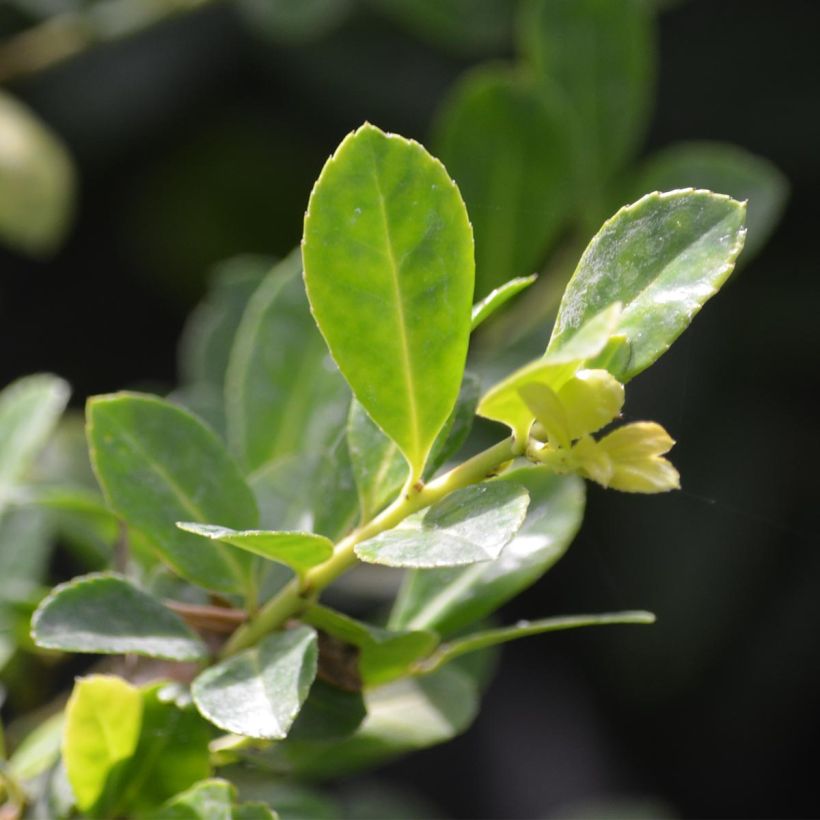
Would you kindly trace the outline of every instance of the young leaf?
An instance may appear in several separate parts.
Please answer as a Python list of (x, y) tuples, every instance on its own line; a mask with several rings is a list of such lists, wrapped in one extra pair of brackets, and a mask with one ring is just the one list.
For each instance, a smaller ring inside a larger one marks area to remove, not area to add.
[(219, 521), (238, 529), (255, 526), (258, 516), (255, 500), (238, 469), (214, 434), (189, 413), (157, 398), (144, 395), (123, 393), (91, 398), (87, 407), (89, 445), (94, 469), (109, 504), (129, 524), (144, 533), (151, 541), (160, 557), (184, 578), (205, 588), (228, 593), (246, 591), (254, 562), (251, 557), (228, 547), (207, 542), (177, 528), (174, 523), (179, 520)]
[(134, 753), (138, 744), (142, 719), (143, 701), (139, 690), (118, 677), (97, 675), (78, 679), (66, 708), (66, 720), (63, 744), (63, 759), (77, 806), (82, 812), (89, 812), (103, 804), (109, 777), (117, 766), (122, 766)]
[(587, 186), (599, 185), (634, 152), (646, 126), (651, 100), (654, 56), (651, 17), (646, 3), (641, 0), (528, 0), (523, 4), (519, 24), (519, 43), (524, 55), (540, 77), (563, 93), (577, 121), (576, 144), (581, 173)]
[(512, 276), (526, 276), (541, 266), (549, 247), (573, 210), (572, 167), (566, 112), (562, 103), (522, 72), (495, 66), (472, 71), (458, 84), (441, 111), (434, 132), (434, 146), (462, 192), (475, 229), (476, 253), (476, 294), (483, 297)]
[(328, 559), (333, 552), (333, 544), (327, 537), (307, 532), (300, 532), (253, 530), (239, 531), (224, 527), (190, 522), (177, 522), (177, 526), (184, 531), (237, 547), (248, 552), (286, 565), (300, 573)]
[(564, 294), (548, 349), (548, 354), (558, 354), (569, 344), (584, 322), (616, 301), (624, 305), (614, 333), (626, 336), (631, 354), (625, 371), (612, 374), (623, 383), (645, 369), (665, 352), (704, 304), (727, 279), (743, 246), (745, 205), (726, 196), (688, 189), (647, 195), (634, 204), (624, 207), (605, 224), (586, 249)]
[(198, 782), (185, 791), (170, 799), (155, 812), (148, 815), (148, 820), (275, 820), (279, 816), (262, 803), (247, 803), (237, 804), (237, 791), (235, 786), (226, 780), (214, 778)]
[(367, 124), (346, 137), (322, 172), (312, 192), (305, 220), (303, 251), (306, 285), (313, 313), (339, 367), (369, 415), (401, 448), (415, 478), (420, 478), (431, 446), (455, 404), (462, 378), (469, 337), (474, 275), (472, 231), (460, 193), (441, 164), (420, 145)]
[(42, 374), (22, 378), (6, 387), (0, 394), (0, 511), (6, 506), (8, 494), (15, 483), (23, 477), (56, 425), (68, 400), (70, 389), (66, 382), (54, 376)]
[(513, 626), (482, 631), (459, 638), (441, 646), (437, 652), (425, 663), (421, 664), (422, 669), (432, 671), (463, 655), (529, 636), (555, 631), (592, 626), (635, 624), (651, 624), (655, 622), (655, 615), (645, 611), (627, 611), (625, 612), (555, 617), (531, 621), (522, 621)]
[(244, 736), (265, 739), (283, 739), (298, 714), (316, 674), (318, 652), (315, 630), (301, 626), (270, 635), (254, 647), (230, 658), (200, 674), (191, 687), (193, 699), (202, 715), (223, 730)]
[(429, 567), (458, 566), (496, 559), (523, 523), (529, 500), (525, 487), (504, 482), (486, 482), (455, 491), (431, 507), (408, 517), (395, 528), (360, 543), (355, 548), (356, 554), (363, 561), (399, 567)]
[(661, 191), (689, 187), (724, 192), (739, 201), (748, 200), (747, 219), (747, 235), (742, 260), (745, 264), (760, 250), (778, 223), (787, 197), (789, 185), (787, 179), (770, 161), (734, 145), (716, 142), (687, 142), (669, 146), (649, 158), (639, 170), (632, 188), (632, 196), (639, 196), (648, 191)]
[(226, 374), (225, 393), (228, 439), (234, 453), (249, 472), (283, 456), (323, 450), (333, 439), (343, 425), (349, 399), (345, 384), (330, 358), (325, 344), (311, 316), (301, 276), (301, 257), (298, 248), (271, 271), (250, 299), (236, 334)]
[(558, 477), (543, 469), (524, 468), (511, 471), (496, 481), (506, 481), (526, 487), (531, 498), (525, 523), (497, 560), (462, 568), (413, 571), (407, 575), (388, 623), (390, 629), (434, 629), (442, 634), (452, 634), (488, 616), (504, 603), (535, 582), (563, 555), (580, 527), (584, 508), (584, 482), (574, 476)]
[(154, 598), (136, 587), (125, 578), (114, 574), (99, 573), (84, 576), (58, 586), (41, 602), (32, 619), (32, 637), (38, 646), (65, 651), (110, 654), (130, 653), (179, 661), (194, 661), (208, 658), (207, 648), (179, 617)]
[(514, 278), (497, 287), (479, 302), (473, 305), (471, 319), (471, 330), (474, 330), (515, 296), (533, 284), (537, 278), (537, 273), (527, 276)]

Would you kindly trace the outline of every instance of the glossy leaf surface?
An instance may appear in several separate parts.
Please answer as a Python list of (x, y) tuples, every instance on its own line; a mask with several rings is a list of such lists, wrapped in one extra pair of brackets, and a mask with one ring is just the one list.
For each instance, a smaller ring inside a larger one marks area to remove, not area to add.
[(420, 477), (431, 446), (455, 404), (466, 359), (474, 279), (472, 230), (460, 194), (441, 164), (416, 143), (367, 125), (348, 135), (325, 166), (313, 190), (306, 215), (303, 248), (305, 279), (313, 313), (338, 365), (369, 415), (401, 448), (415, 476)]
[(272, 810), (263, 804), (255, 802), (237, 804), (237, 788), (227, 780), (213, 778), (201, 781), (166, 802), (159, 810), (149, 815), (150, 820), (276, 820), (277, 816)]
[(111, 506), (125, 521), (145, 534), (151, 541), (161, 558), (183, 577), (206, 588), (223, 592), (244, 592), (254, 563), (252, 557), (226, 546), (209, 542), (178, 529), (174, 523), (179, 520), (216, 521), (238, 529), (254, 527), (258, 517), (255, 500), (236, 466), (214, 434), (189, 413), (155, 397), (124, 393), (90, 399), (87, 410), (89, 442), (93, 464), (101, 486)]
[(197, 707), (206, 718), (223, 730), (245, 736), (263, 739), (283, 739), (298, 714), (316, 674), (318, 650), (314, 629), (302, 626), (268, 636), (256, 646), (204, 671), (193, 683), (192, 694)]
[(393, 529), (358, 544), (355, 549), (357, 555), (362, 561), (400, 567), (428, 567), (457, 566), (496, 559), (523, 523), (529, 499), (526, 488), (507, 482), (486, 482), (455, 491), (428, 509), (410, 516)]
[(681, 190), (665, 193), (653, 193), (622, 209), (605, 223), (586, 249), (562, 299), (548, 352), (559, 353), (567, 345), (584, 322), (616, 301), (624, 305), (615, 332), (626, 337), (630, 347), (630, 359), (623, 372), (613, 373), (622, 383), (640, 373), (666, 351), (708, 299), (715, 294), (728, 277), (743, 246), (745, 206), (729, 197), (705, 191)]
[(471, 330), (475, 330), (479, 326), (509, 301), (536, 281), (537, 275), (533, 274), (528, 276), (514, 278), (495, 288), (485, 297), (472, 307)]
[(321, 450), (331, 442), (343, 424), (349, 399), (349, 393), (328, 352), (311, 316), (301, 276), (301, 255), (297, 249), (271, 271), (250, 299), (236, 334), (226, 374), (225, 393), (228, 439), (234, 453), (249, 472), (273, 460), (287, 455)]
[(435, 126), (435, 147), (462, 192), (475, 229), (476, 253), (476, 294), (482, 298), (511, 277), (529, 275), (540, 268), (550, 245), (571, 213), (573, 204), (572, 167), (566, 114), (562, 105), (522, 72), (494, 67), (476, 69), (459, 82), (444, 107)]
[(179, 529), (213, 540), (228, 544), (258, 556), (287, 565), (299, 573), (328, 559), (332, 553), (333, 546), (331, 541), (326, 537), (307, 532), (252, 530), (239, 531), (215, 525), (206, 525), (189, 522), (178, 522)]
[(39, 646), (63, 651), (112, 654), (131, 653), (180, 661), (195, 661), (207, 658), (209, 652), (201, 640), (182, 620), (159, 601), (138, 588), (125, 578), (114, 574), (92, 574), (57, 586), (39, 606), (32, 619), (32, 637)]
[(499, 479), (526, 487), (530, 496), (530, 504), (524, 524), (496, 561), (455, 569), (419, 570), (408, 574), (389, 621), (391, 629), (433, 629), (443, 634), (450, 634), (484, 618), (538, 579), (563, 555), (580, 527), (584, 508), (584, 483), (576, 477), (558, 477), (543, 469), (524, 468), (514, 470)]

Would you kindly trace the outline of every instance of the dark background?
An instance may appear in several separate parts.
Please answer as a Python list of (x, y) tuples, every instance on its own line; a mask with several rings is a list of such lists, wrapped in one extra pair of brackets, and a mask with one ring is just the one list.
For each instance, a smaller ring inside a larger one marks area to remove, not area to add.
[[(816, 775), (820, 749), (820, 556), (817, 543), (817, 352), (820, 347), (816, 193), (820, 182), (819, 16), (815, 0), (690, 0), (660, 16), (660, 74), (647, 151), (685, 138), (732, 141), (774, 161), (793, 186), (783, 222), (763, 252), (707, 307), (671, 353), (630, 388), (627, 418), (657, 418), (680, 442), (673, 454), (685, 489), (669, 496), (640, 498), (590, 489), (587, 520), (569, 554), (543, 581), (506, 609), (507, 619), (638, 606), (656, 611), (657, 627), (559, 635), (510, 645), (477, 724), (462, 738), (389, 767), (383, 777), (419, 789), (452, 817), (564, 816), (570, 805), (594, 799), (651, 801), (647, 817), (663, 810), (685, 817), (817, 816)], [(33, 371), (55, 371), (73, 383), (77, 408), (87, 395), (135, 385), (171, 386), (175, 378), (174, 346), (186, 313), (201, 292), (209, 263), (240, 251), (284, 253), (298, 241), (309, 187), (339, 138), (363, 120), (424, 140), (440, 95), (471, 60), (457, 58), (362, 10), (318, 44), (272, 46), (251, 35), (230, 8), (218, 5), (97, 49), (45, 72), (16, 81), (11, 88), (63, 136), (80, 166), (82, 189), (77, 223), (59, 256), (39, 264), (0, 250), (0, 383)]]

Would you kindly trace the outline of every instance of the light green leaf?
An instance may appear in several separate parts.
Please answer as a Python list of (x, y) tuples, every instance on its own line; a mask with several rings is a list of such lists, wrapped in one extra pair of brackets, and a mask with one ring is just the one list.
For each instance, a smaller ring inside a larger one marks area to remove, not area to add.
[(337, 777), (374, 765), (381, 765), (398, 755), (443, 743), (466, 730), (476, 716), (479, 703), (478, 689), (472, 678), (455, 665), (450, 665), (430, 675), (419, 678), (404, 678), (368, 691), (365, 696), (367, 716), (358, 730), (350, 738), (337, 742), (297, 742), (289, 740), (266, 754), (275, 764), (285, 765), (296, 774), (307, 777)]
[[(70, 389), (66, 382), (54, 376), (43, 374), (21, 378), (0, 391), (0, 513), (8, 501), (8, 497), (14, 486), (30, 468), (35, 458), (55, 428), (68, 400)], [(0, 97), (0, 124), (2, 121), (2, 97)]]
[(788, 181), (775, 165), (768, 160), (731, 144), (705, 141), (681, 143), (669, 146), (647, 159), (638, 172), (632, 188), (632, 199), (650, 191), (662, 191), (689, 187), (723, 192), (739, 201), (748, 200), (746, 225), (747, 235), (742, 261), (746, 264), (764, 245), (780, 219), (788, 194)]
[(326, 537), (307, 532), (251, 530), (239, 531), (224, 527), (190, 522), (177, 522), (177, 526), (184, 531), (234, 546), (261, 557), (284, 564), (301, 573), (312, 567), (325, 561), (332, 555), (333, 543)]
[(301, 258), (298, 248), (271, 271), (250, 299), (237, 331), (226, 374), (225, 393), (228, 439), (233, 451), (248, 472), (282, 456), (322, 450), (329, 445), (343, 425), (349, 399), (349, 393), (329, 354), (311, 316), (301, 276)]
[(177, 528), (174, 523), (179, 520), (218, 521), (238, 529), (253, 527), (258, 518), (255, 500), (238, 469), (214, 434), (187, 412), (157, 398), (145, 395), (123, 393), (91, 398), (87, 407), (89, 445), (94, 469), (109, 504), (129, 524), (144, 533), (151, 541), (160, 557), (185, 579), (209, 589), (229, 593), (247, 591), (254, 561), (251, 557), (226, 546), (207, 542)]
[(66, 708), (66, 720), (63, 744), (63, 758), (70, 783), (79, 809), (86, 813), (105, 802), (105, 793), (109, 778), (116, 767), (121, 766), (134, 754), (138, 744), (142, 720), (143, 702), (140, 691), (118, 677), (93, 675), (78, 679)]
[(268, 636), (256, 646), (204, 671), (192, 684), (192, 696), (202, 715), (223, 730), (245, 736), (263, 739), (281, 739), (285, 737), (298, 714), (316, 674), (318, 655), (316, 633), (309, 627), (301, 626)]
[(73, 212), (75, 189), (75, 176), (73, 164), (65, 146), (58, 136), (30, 110), (5, 92), (0, 92), (0, 205), (0, 239), (18, 250), (37, 257), (49, 256), (55, 251), (65, 236)]
[(513, 626), (487, 630), (471, 634), (442, 645), (429, 660), (421, 665), (421, 669), (433, 671), (460, 656), (518, 639), (548, 632), (592, 626), (635, 624), (653, 624), (656, 620), (654, 614), (644, 611), (625, 611), (625, 612), (555, 617), (531, 621), (521, 621)]
[(524, 55), (539, 77), (562, 92), (577, 121), (577, 159), (586, 187), (600, 185), (630, 157), (637, 147), (646, 127), (653, 92), (654, 52), (651, 13), (643, 0), (525, 0), (519, 20), (519, 43)]
[(439, 643), (439, 636), (430, 630), (398, 631), (385, 629), (353, 619), (348, 616), (323, 606), (313, 605), (303, 616), (303, 620), (318, 629), (360, 649), (359, 669), (363, 683), (367, 686), (380, 685), (404, 675), (413, 663), (430, 654)]
[(525, 487), (503, 482), (485, 482), (455, 491), (431, 507), (408, 517), (395, 528), (356, 545), (355, 552), (362, 561), (400, 567), (429, 567), (458, 566), (496, 559), (523, 523), (529, 499)]
[(178, 363), (182, 381), (187, 384), (209, 385), (217, 390), (221, 401), (228, 361), (235, 335), (250, 298), (274, 263), (270, 257), (243, 255), (225, 261), (214, 267), (207, 295), (189, 315), (182, 332), (178, 349)]
[(313, 313), (338, 365), (369, 415), (402, 450), (415, 478), (420, 478), (431, 447), (456, 402), (466, 359), (474, 278), (472, 231), (461, 196), (443, 166), (416, 143), (367, 125), (348, 135), (325, 166), (313, 190), (306, 215), (303, 250), (306, 283)]
[(32, 639), (41, 647), (65, 651), (110, 654), (130, 653), (180, 661), (194, 661), (208, 658), (207, 648), (177, 615), (123, 577), (114, 574), (101, 573), (84, 576), (58, 586), (41, 602), (32, 619)]
[(488, 616), (506, 602), (531, 585), (558, 561), (574, 538), (583, 519), (584, 501), (584, 482), (574, 476), (558, 477), (543, 469), (523, 468), (509, 471), (497, 481), (507, 481), (526, 487), (530, 495), (530, 503), (525, 523), (497, 560), (458, 569), (417, 570), (407, 575), (388, 624), (391, 629), (434, 629), (442, 634), (452, 634)]
[(51, 522), (43, 510), (28, 508), (11, 509), (0, 521), (0, 605), (25, 601), (37, 593), (44, 583), (50, 557), (53, 550), (54, 529)]
[(624, 371), (612, 374), (623, 383), (644, 370), (663, 354), (683, 331), (703, 305), (726, 281), (743, 246), (745, 205), (728, 197), (706, 191), (680, 190), (666, 193), (653, 193), (622, 209), (605, 224), (586, 249), (564, 294), (548, 349), (549, 354), (559, 354), (587, 320), (618, 300), (624, 305), (614, 333), (625, 336), (630, 346), (631, 356)]
[(573, 176), (567, 118), (563, 104), (521, 71), (504, 67), (482, 67), (467, 74), (447, 100), (434, 127), (434, 146), (462, 192), (475, 229), (476, 294), (482, 297), (513, 276), (526, 276), (539, 269), (554, 239), (572, 213), (574, 205)]
[(34, 779), (55, 765), (59, 759), (65, 721), (65, 715), (63, 711), (59, 711), (44, 720), (31, 731), (17, 747), (9, 760), (9, 772), (19, 781), (26, 781)]
[(529, 276), (514, 278), (495, 288), (483, 299), (472, 307), (471, 330), (474, 330), (515, 296), (533, 284), (537, 278), (537, 273)]
[(159, 810), (149, 815), (150, 820), (276, 820), (277, 815), (262, 803), (247, 803), (237, 804), (237, 788), (227, 780), (213, 778), (198, 782), (185, 791), (177, 795), (165, 803)]

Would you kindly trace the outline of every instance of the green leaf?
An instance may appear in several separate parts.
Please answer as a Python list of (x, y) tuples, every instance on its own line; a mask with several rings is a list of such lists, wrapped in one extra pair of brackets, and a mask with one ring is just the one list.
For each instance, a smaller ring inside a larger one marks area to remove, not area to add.
[(471, 330), (474, 330), (515, 296), (533, 284), (537, 278), (537, 273), (529, 276), (514, 278), (495, 288), (483, 299), (472, 307)]
[(331, 443), (343, 425), (349, 399), (349, 393), (329, 354), (311, 316), (301, 276), (301, 259), (298, 248), (271, 271), (250, 299), (236, 334), (226, 374), (225, 393), (228, 439), (233, 451), (249, 472), (273, 460), (288, 455), (322, 450)]
[(455, 404), (462, 378), (469, 337), (474, 275), (472, 231), (461, 195), (441, 164), (420, 145), (367, 124), (346, 137), (324, 168), (312, 192), (305, 220), (303, 255), (307, 288), (313, 313), (339, 367), (369, 415), (402, 450), (415, 478), (420, 478), (431, 446)]
[(420, 678), (406, 678), (372, 689), (365, 694), (367, 716), (358, 730), (350, 738), (337, 742), (297, 742), (289, 740), (265, 755), (275, 764), (284, 765), (298, 775), (308, 777), (338, 777), (374, 765), (381, 765), (392, 758), (410, 751), (419, 750), (448, 741), (468, 728), (477, 714), (480, 697), (475, 682), (454, 664)]
[(299, 715), (288, 733), (288, 737), (297, 740), (337, 740), (351, 735), (359, 726), (366, 716), (366, 709), (361, 692), (354, 692), (346, 690), (317, 679), (314, 683)]
[(45, 772), (57, 763), (59, 759), (65, 721), (65, 715), (63, 711), (59, 711), (44, 720), (29, 733), (16, 748), (8, 763), (10, 773), (19, 781), (27, 781), (32, 780)]
[(0, 605), (25, 601), (38, 593), (44, 583), (50, 557), (53, 550), (53, 526), (44, 511), (34, 508), (19, 508), (11, 510), (0, 519)]
[(734, 145), (717, 142), (687, 142), (669, 146), (647, 159), (638, 172), (632, 188), (632, 198), (637, 197), (649, 191), (661, 191), (689, 187), (723, 192), (739, 201), (748, 200), (747, 213), (747, 235), (742, 261), (746, 264), (764, 245), (780, 219), (788, 194), (788, 181), (775, 165), (768, 160)]
[(333, 552), (333, 544), (327, 537), (307, 532), (300, 532), (253, 530), (239, 531), (220, 526), (177, 521), (177, 526), (182, 530), (236, 547), (258, 556), (284, 564), (301, 573), (327, 560)]
[(110, 774), (134, 754), (138, 744), (142, 719), (143, 701), (139, 690), (118, 677), (93, 675), (78, 679), (66, 708), (66, 720), (63, 744), (63, 758), (77, 806), (81, 811), (88, 812), (105, 802), (105, 793)]
[(575, 141), (580, 169), (587, 187), (599, 185), (635, 151), (646, 127), (653, 91), (654, 61), (652, 15), (643, 0), (528, 0), (523, 4), (519, 24), (519, 43), (525, 57), (537, 74), (550, 86), (561, 90), (575, 117), (577, 129)]
[(235, 335), (250, 298), (272, 266), (273, 259), (261, 256), (244, 255), (235, 257), (219, 264), (213, 270), (208, 291), (205, 297), (189, 315), (181, 335), (178, 351), (178, 363), (182, 381), (187, 384), (200, 384), (209, 385), (217, 389), (221, 398), (231, 349)]
[(303, 616), (303, 620), (318, 629), (360, 649), (359, 669), (363, 683), (367, 686), (381, 685), (407, 673), (412, 664), (430, 654), (439, 643), (439, 636), (430, 630), (400, 631), (388, 630), (356, 620), (336, 611), (320, 605), (312, 605)]
[(357, 544), (355, 548), (356, 555), (363, 561), (400, 567), (428, 567), (457, 566), (496, 559), (523, 522), (526, 514), (529, 497), (524, 487), (504, 482), (485, 482), (455, 491), (431, 507), (408, 517), (393, 529)]
[(506, 481), (526, 487), (531, 499), (525, 523), (497, 560), (458, 569), (417, 570), (407, 575), (388, 624), (391, 629), (434, 629), (442, 634), (451, 634), (487, 617), (503, 604), (531, 585), (558, 561), (574, 538), (583, 519), (584, 501), (584, 482), (574, 476), (555, 476), (545, 469), (523, 468), (510, 471), (496, 481)]
[(151, 596), (139, 589), (122, 576), (99, 573), (84, 576), (58, 586), (41, 602), (32, 619), (32, 636), (36, 644), (42, 647), (70, 652), (113, 654), (131, 653), (180, 661), (194, 661), (208, 658), (208, 650), (197, 635), (176, 615)]
[(168, 801), (155, 813), (148, 816), (153, 820), (276, 820), (277, 815), (262, 803), (247, 803), (237, 804), (237, 791), (235, 786), (226, 780), (215, 778), (201, 781)]
[(75, 174), (72, 161), (62, 140), (28, 108), (4, 92), (0, 92), (0, 223), (0, 239), (20, 251), (38, 257), (50, 256), (63, 240), (72, 216), (75, 192)]
[(625, 336), (630, 345), (631, 355), (625, 370), (612, 374), (623, 383), (648, 367), (668, 349), (704, 304), (726, 281), (743, 246), (745, 205), (728, 197), (706, 191), (681, 190), (665, 193), (653, 193), (622, 209), (607, 221), (586, 249), (564, 294), (548, 349), (551, 354), (560, 353), (571, 341), (584, 322), (616, 301), (624, 305), (614, 333)]
[(549, 632), (592, 626), (635, 624), (653, 624), (656, 620), (654, 614), (644, 611), (626, 611), (624, 612), (555, 617), (531, 621), (521, 621), (513, 626), (487, 630), (471, 634), (442, 645), (429, 661), (421, 665), (422, 669), (432, 671), (460, 656), (522, 638)]
[(502, 66), (475, 69), (459, 82), (440, 113), (434, 129), (436, 150), (462, 191), (475, 230), (476, 294), (483, 297), (512, 276), (525, 276), (540, 268), (551, 245), (573, 211), (574, 201), (570, 140), (564, 106), (523, 72)]
[(240, 0), (237, 8), (255, 34), (259, 34), (275, 42), (298, 45), (318, 40), (340, 25), (351, 9), (351, 0), (277, 0), (273, 2), (266, 0)]
[(129, 524), (144, 533), (151, 541), (160, 557), (184, 578), (205, 588), (227, 593), (244, 592), (249, 588), (254, 561), (251, 557), (226, 546), (210, 543), (178, 529), (174, 523), (179, 520), (218, 521), (238, 529), (253, 527), (258, 518), (255, 500), (238, 469), (214, 434), (189, 413), (157, 398), (145, 395), (122, 393), (92, 398), (87, 407), (89, 445), (94, 469), (109, 504)]
[[(68, 400), (70, 389), (66, 382), (54, 376), (43, 374), (21, 378), (8, 386), (0, 393), (0, 513), (8, 501), (8, 497), (14, 486), (31, 467), (35, 458), (55, 428)], [(0, 97), (0, 123), (2, 119), (2, 97)]]
[(202, 715), (223, 730), (244, 736), (265, 739), (283, 739), (298, 714), (316, 674), (318, 652), (315, 630), (301, 626), (266, 637), (256, 646), (204, 671), (192, 684), (192, 696)]
[(424, 480), (429, 480), (439, 468), (456, 455), (464, 444), (472, 428), (481, 390), (480, 379), (469, 371), (465, 371), (464, 376), (456, 405), (434, 443), (424, 475)]

